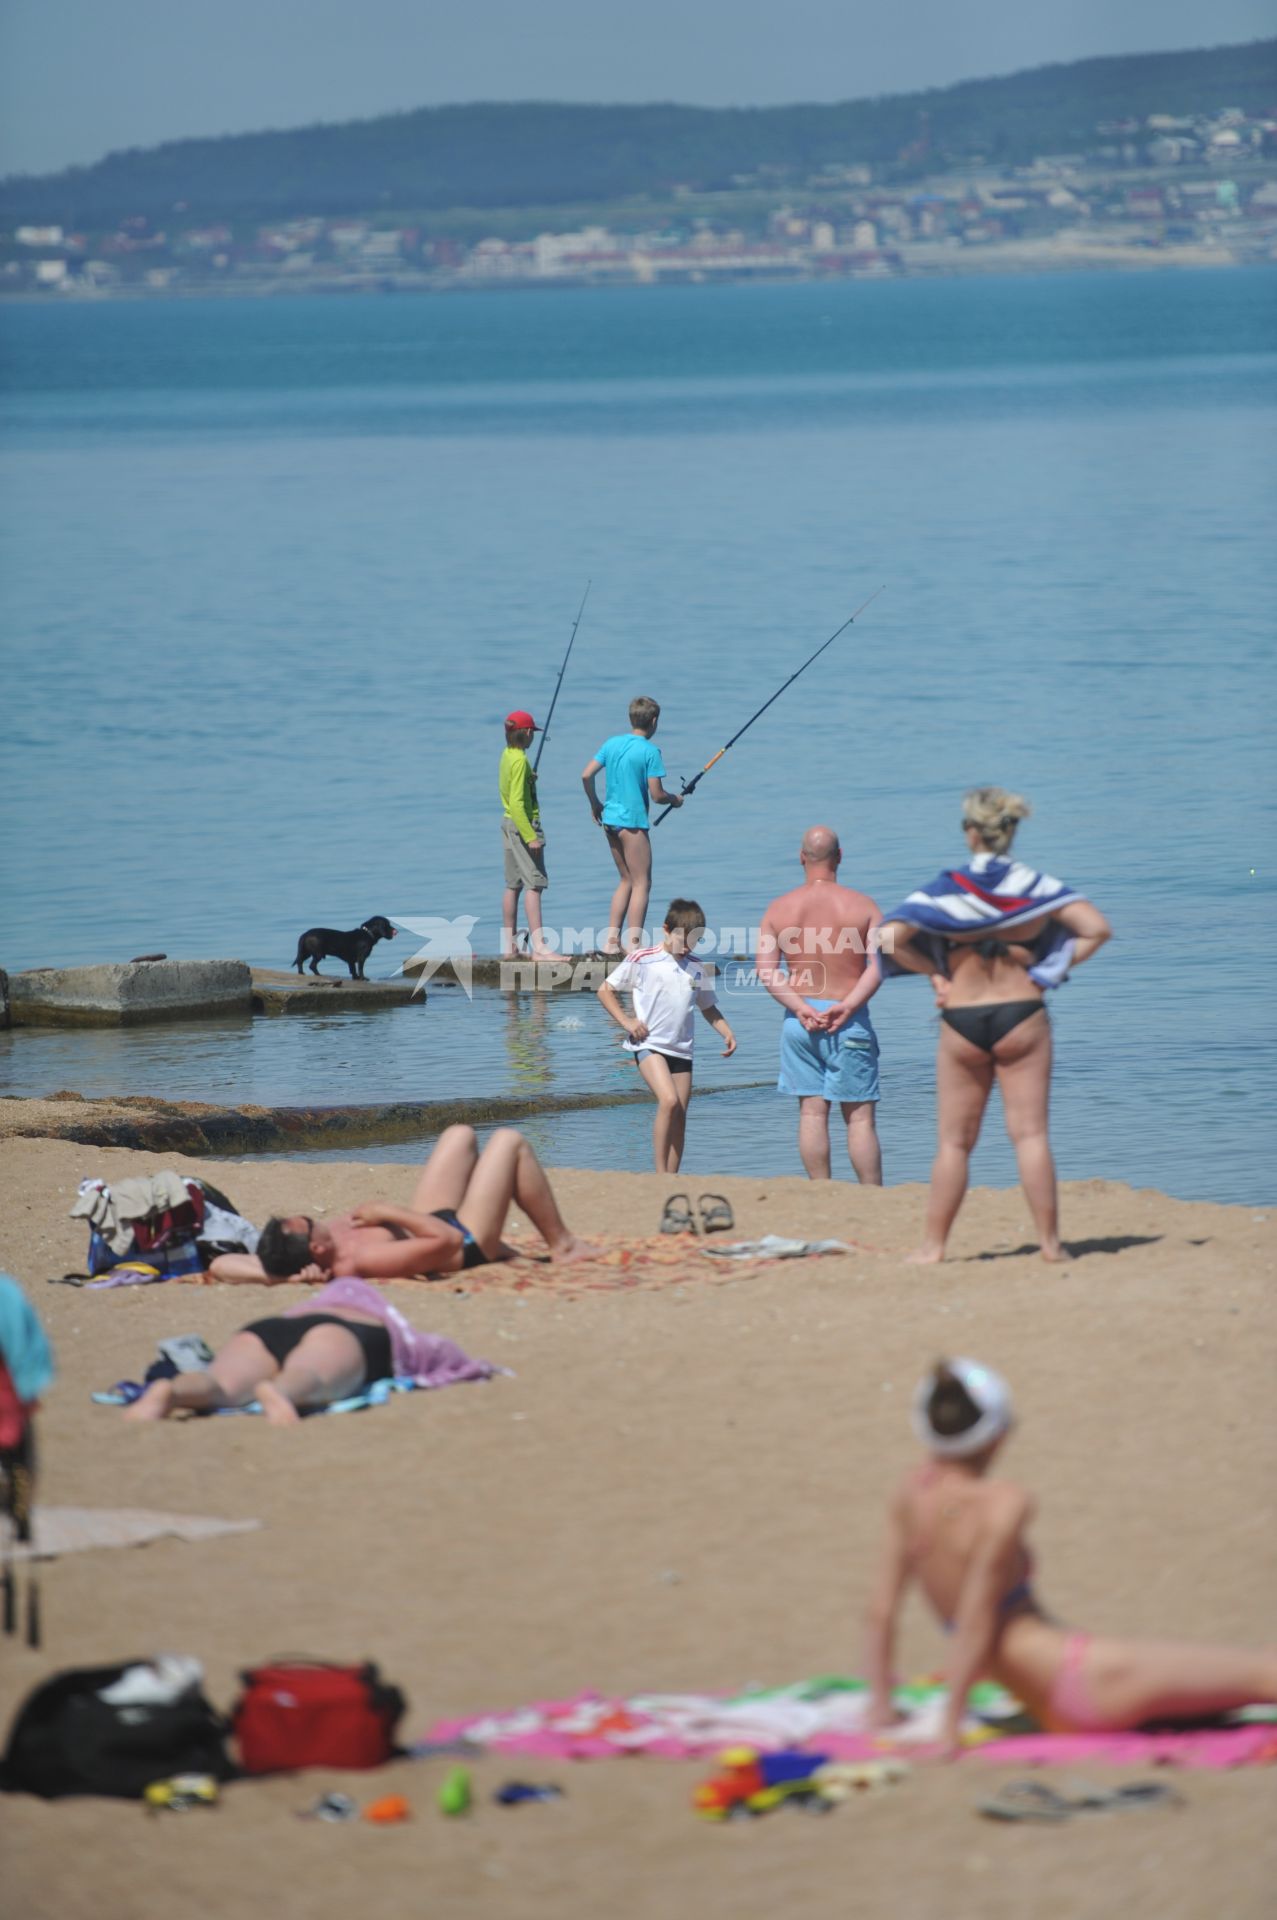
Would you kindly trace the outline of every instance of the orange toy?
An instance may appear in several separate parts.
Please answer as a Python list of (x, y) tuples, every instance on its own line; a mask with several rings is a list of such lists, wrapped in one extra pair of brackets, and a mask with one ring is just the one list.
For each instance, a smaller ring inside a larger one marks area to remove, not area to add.
[(362, 1816), (364, 1820), (378, 1824), (390, 1824), (405, 1821), (411, 1817), (411, 1806), (403, 1795), (389, 1795), (371, 1803), (364, 1808)]

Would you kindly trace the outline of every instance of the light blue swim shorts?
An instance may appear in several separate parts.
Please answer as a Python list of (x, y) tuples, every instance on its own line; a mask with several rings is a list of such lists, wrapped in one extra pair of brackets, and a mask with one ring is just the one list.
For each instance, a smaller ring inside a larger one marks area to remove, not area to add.
[[(786, 1012), (781, 1031), (779, 1092), (796, 1097), (818, 1097), (838, 1103), (875, 1102), (880, 1098), (878, 1040), (866, 1010), (860, 1008), (836, 1033), (806, 1031), (796, 1014)], [(835, 1004), (832, 1000), (813, 1000), (808, 1004), (821, 1011)]]

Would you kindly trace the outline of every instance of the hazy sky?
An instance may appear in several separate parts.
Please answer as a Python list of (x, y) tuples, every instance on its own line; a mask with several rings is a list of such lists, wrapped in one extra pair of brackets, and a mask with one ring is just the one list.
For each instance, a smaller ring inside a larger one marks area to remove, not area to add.
[(1238, 43), (1273, 33), (1272, 0), (1057, 0), (1050, 7), (1024, 0), (733, 0), (235, 0), (0, 0), (0, 173), (41, 172), (167, 139), (334, 121), (426, 105), (482, 100), (541, 99), (600, 102), (672, 101), (711, 105), (831, 101), (908, 90), (1096, 55)]

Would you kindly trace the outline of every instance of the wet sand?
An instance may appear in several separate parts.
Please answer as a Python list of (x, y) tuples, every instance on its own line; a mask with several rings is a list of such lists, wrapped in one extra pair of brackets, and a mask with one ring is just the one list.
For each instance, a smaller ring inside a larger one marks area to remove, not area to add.
[[(278, 1206), (336, 1212), (361, 1197), (407, 1198), (412, 1172), (390, 1166), (203, 1163), (51, 1140), (0, 1139), (0, 1262), (29, 1288), (55, 1341), (60, 1370), (41, 1423), (44, 1501), (260, 1518), (261, 1531), (216, 1541), (74, 1555), (42, 1567), (44, 1649), (4, 1642), (0, 1694), (4, 1722), (35, 1681), (56, 1669), (178, 1649), (205, 1661), (210, 1698), (228, 1708), (239, 1669), (286, 1650), (377, 1662), (409, 1695), (405, 1738), (440, 1718), (584, 1690), (730, 1690), (862, 1667), (859, 1624), (887, 1485), (913, 1454), (905, 1411), (916, 1375), (941, 1352), (972, 1352), (1010, 1375), (1023, 1420), (1006, 1465), (1036, 1490), (1040, 1591), (1059, 1616), (1093, 1630), (1271, 1641), (1277, 1585), (1277, 1436), (1272, 1422), (1277, 1221), (1267, 1209), (1191, 1204), (1101, 1181), (1064, 1188), (1064, 1236), (1080, 1258), (1062, 1270), (1038, 1261), (1018, 1193), (973, 1192), (942, 1270), (901, 1266), (921, 1227), (923, 1189), (714, 1179), (734, 1202), (739, 1230), (846, 1236), (880, 1252), (750, 1271), (704, 1286), (692, 1251), (684, 1284), (603, 1292), (465, 1292), (460, 1280), (390, 1289), (408, 1315), (516, 1374), (282, 1432), (249, 1418), (131, 1428), (87, 1394), (144, 1369), (162, 1336), (200, 1331), (215, 1345), (240, 1323), (294, 1301), (299, 1289), (161, 1287), (93, 1294), (45, 1283), (84, 1262), (85, 1230), (65, 1217), (82, 1174), (201, 1169), (256, 1219)], [(216, 1812), (152, 1818), (127, 1802), (0, 1800), (5, 1911), (26, 1920), (164, 1920), (194, 1908), (345, 1920), (352, 1912), (737, 1920), (740, 1915), (985, 1916), (1267, 1916), (1277, 1859), (1273, 1772), (1177, 1776), (1185, 1808), (1044, 1828), (991, 1826), (971, 1808), (1003, 1774), (973, 1763), (920, 1769), (900, 1788), (815, 1821), (791, 1812), (720, 1830), (693, 1819), (687, 1799), (704, 1763), (536, 1763), (492, 1757), (475, 1764), (476, 1813), (449, 1823), (433, 1807), (446, 1762), (400, 1763), (372, 1775), (309, 1774), (230, 1786)], [(567, 1171), (554, 1177), (570, 1221), (586, 1234), (651, 1232), (673, 1180)], [(407, 1794), (416, 1818), (398, 1829), (300, 1823), (292, 1815), (329, 1787)], [(935, 1626), (911, 1604), (900, 1647), (902, 1672), (935, 1672), (944, 1654)], [(508, 1777), (559, 1779), (564, 1802), (501, 1810), (487, 1793)]]

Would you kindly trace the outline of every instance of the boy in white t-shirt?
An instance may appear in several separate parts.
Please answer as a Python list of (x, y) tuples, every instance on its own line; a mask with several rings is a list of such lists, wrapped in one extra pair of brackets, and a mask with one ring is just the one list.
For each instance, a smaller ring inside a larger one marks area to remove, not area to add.
[[(639, 1070), (658, 1100), (653, 1126), (654, 1159), (657, 1172), (677, 1172), (681, 1163), (691, 1085), (695, 1010), (699, 1010), (724, 1041), (724, 1058), (736, 1051), (736, 1039), (705, 979), (705, 967), (690, 952), (705, 931), (705, 915), (696, 901), (674, 899), (665, 917), (662, 945), (632, 952), (598, 989), (598, 996), (607, 1013), (626, 1031), (625, 1049), (633, 1054)], [(628, 1018), (617, 1000), (618, 991), (633, 992), (634, 1015)]]

